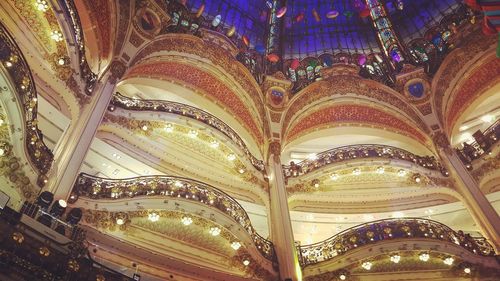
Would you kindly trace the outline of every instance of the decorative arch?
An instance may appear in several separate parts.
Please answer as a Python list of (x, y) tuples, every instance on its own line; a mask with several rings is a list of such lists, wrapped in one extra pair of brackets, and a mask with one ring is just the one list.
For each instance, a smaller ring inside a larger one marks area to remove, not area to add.
[(373, 127), (385, 129), (396, 132), (400, 134), (412, 137), (422, 143), (426, 143), (428, 138), (423, 132), (402, 119), (389, 112), (376, 107), (358, 104), (332, 104), (313, 111), (301, 118), (296, 120), (291, 124), (289, 129), (286, 134), (286, 141), (290, 142), (306, 134), (316, 130), (320, 130), (343, 125), (366, 127)]
[(290, 129), (291, 123), (296, 121), (301, 112), (308, 108), (318, 105), (318, 100), (323, 100), (334, 101), (339, 97), (344, 97), (349, 95), (353, 95), (358, 99), (366, 99), (393, 109), (402, 115), (406, 116), (414, 122), (416, 127), (423, 132), (428, 133), (429, 130), (414, 107), (403, 100), (397, 92), (375, 81), (370, 80), (366, 80), (356, 75), (338, 75), (312, 84), (300, 92), (291, 100), (287, 111), (283, 120), (283, 134)]
[(224, 75), (229, 77), (241, 87), (246, 94), (253, 102), (260, 116), (265, 116), (263, 96), (261, 89), (248, 69), (235, 58), (236, 52), (231, 52), (214, 43), (205, 41), (198, 37), (187, 34), (179, 34), (169, 34), (161, 35), (138, 51), (136, 55), (130, 61), (129, 65), (134, 66), (152, 57), (164, 58), (170, 56), (174, 56), (192, 59), (196, 59), (201, 64), (209, 60), (211, 64), (220, 70)]
[(262, 128), (259, 124), (260, 121), (252, 111), (250, 106), (229, 87), (215, 75), (184, 62), (162, 61), (157, 61), (153, 62), (148, 62), (134, 66), (130, 70), (123, 79), (140, 78), (144, 78), (157, 79), (171, 82), (191, 89), (192, 91), (200, 93), (205, 97), (234, 115), (237, 120), (241, 122), (244, 126), (251, 134), (258, 144), (262, 144), (264, 139), (263, 135)]
[(480, 60), (485, 57), (485, 53), (494, 52), (495, 37), (491, 36), (486, 38), (481, 32), (472, 32), (471, 35), (467, 36), (462, 46), (452, 51), (444, 60), (432, 81), (431, 92), (432, 104), (434, 108), (433, 112), (436, 112), (436, 116), (442, 125), (447, 126), (445, 113), (446, 97), (450, 96), (457, 85), (470, 67), (476, 64)]
[(482, 63), (469, 73), (464, 75), (459, 84), (451, 93), (445, 105), (445, 113), (446, 129), (450, 134), (453, 129), (464, 113), (479, 101), (484, 100), (485, 94), (492, 87), (500, 83), (500, 60), (497, 59), (493, 53), (484, 59)]
[[(102, 0), (85, 0), (81, 1), (75, 1), (78, 12), (84, 33), (87, 50), (87, 56), (90, 66), (96, 73), (106, 68), (110, 62), (113, 55), (113, 49), (116, 42), (114, 39), (117, 26), (116, 19), (113, 15), (117, 14), (116, 1)], [(92, 57), (90, 56), (97, 53), (97, 57)]]

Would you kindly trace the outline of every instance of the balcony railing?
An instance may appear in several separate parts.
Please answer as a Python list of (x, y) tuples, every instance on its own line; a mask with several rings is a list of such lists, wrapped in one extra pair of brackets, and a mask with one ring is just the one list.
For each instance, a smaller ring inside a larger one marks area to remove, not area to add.
[(132, 99), (124, 96), (117, 92), (113, 97), (111, 103), (112, 106), (118, 107), (129, 110), (146, 111), (156, 111), (179, 115), (202, 122), (219, 131), (233, 141), (244, 153), (254, 167), (261, 172), (266, 168), (262, 160), (258, 160), (250, 151), (243, 140), (241, 138), (231, 127), (218, 118), (207, 112), (195, 107), (180, 103), (168, 101), (154, 100)]
[(58, 0), (62, 8), (62, 10), (70, 21), (70, 26), (73, 32), (74, 38), (73, 38), (76, 45), (79, 59), (78, 63), (80, 71), (80, 75), (85, 83), (85, 92), (87, 95), (91, 95), (96, 83), (97, 79), (97, 75), (91, 70), (85, 55), (85, 44), (83, 30), (78, 13), (73, 0)]
[(297, 177), (314, 171), (328, 165), (356, 159), (369, 158), (378, 158), (393, 159), (410, 162), (430, 170), (440, 171), (443, 175), (447, 176), (448, 172), (444, 168), (433, 156), (419, 156), (405, 150), (391, 146), (370, 144), (364, 144), (362, 145), (354, 145), (339, 147), (316, 154), (313, 160), (307, 159), (297, 163), (292, 162), (288, 165), (283, 165), (283, 171), (286, 178)]
[(27, 62), (18, 46), (13, 38), (8, 32), (4, 25), (0, 23), (0, 59), (8, 74), (15, 88), (15, 93), (22, 104), (20, 106), (24, 115), (26, 135), (25, 141), (28, 154), (31, 161), (41, 175), (45, 175), (51, 167), (53, 160), (53, 153), (46, 145), (43, 140), (43, 135), (37, 126), (38, 122), (37, 117), (37, 92), (34, 80)]
[(275, 262), (275, 255), (272, 242), (259, 235), (253, 227), (247, 213), (237, 201), (222, 191), (214, 187), (201, 182), (184, 178), (171, 176), (152, 176), (123, 179), (109, 179), (96, 177), (86, 174), (80, 174), (73, 189), (73, 198), (77, 199), (80, 196), (92, 199), (117, 199), (130, 198), (142, 196), (159, 196), (179, 198), (204, 204), (212, 208), (215, 208), (229, 216), (238, 224), (242, 226), (250, 235), (257, 248), (264, 257)]
[(416, 218), (406, 218), (402, 219), (390, 219), (380, 220), (356, 226), (346, 230), (321, 242), (309, 245), (298, 246), (299, 257), (301, 265), (305, 266), (318, 263), (332, 259), (337, 256), (342, 255), (352, 250), (365, 245), (372, 244), (384, 241), (399, 239), (428, 239), (439, 240), (453, 243), (460, 246), (469, 251), (481, 256), (494, 256), (495, 252), (492, 246), (482, 238), (475, 238), (460, 231), (456, 232), (444, 224), (432, 220)]
[[(465, 164), (469, 164), (473, 161), (482, 157), (483, 155), (488, 154), (500, 138), (500, 120), (498, 120), (494, 123), (483, 132), (479, 132), (479, 131), (474, 134), (475, 141), (471, 144), (464, 143), (463, 148), (457, 150), (458, 154), (461, 159)], [(470, 165), (467, 167), (471, 167)]]

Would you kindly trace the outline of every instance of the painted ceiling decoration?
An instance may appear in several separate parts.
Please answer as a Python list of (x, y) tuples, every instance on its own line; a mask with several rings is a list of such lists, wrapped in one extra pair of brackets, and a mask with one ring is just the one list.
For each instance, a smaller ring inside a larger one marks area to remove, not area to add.
[(227, 86), (217, 78), (210, 74), (188, 64), (169, 62), (153, 62), (138, 65), (134, 67), (125, 75), (124, 79), (132, 78), (136, 77), (141, 78), (154, 78), (169, 81), (175, 81), (190, 88), (194, 91), (200, 91), (209, 99), (220, 106), (226, 108), (244, 125), (255, 138), (258, 143), (263, 144), (263, 138), (262, 132), (258, 125), (254, 116), (249, 110), (245, 103)]
[(466, 77), (466, 80), (461, 82), (461, 84), (451, 98), (450, 104), (447, 108), (447, 121), (446, 126), (450, 132), (453, 128), (458, 118), (464, 111), (469, 106), (485, 92), (489, 88), (500, 82), (500, 60), (490, 56), (488, 60), (478, 68), (473, 70), (473, 72)]
[(347, 105), (332, 105), (315, 111), (297, 121), (288, 131), (286, 138), (288, 143), (308, 132), (321, 129), (337, 126), (353, 125), (354, 126), (371, 126), (394, 131), (400, 134), (412, 137), (422, 143), (426, 143), (427, 139), (426, 135), (401, 119), (391, 114), (374, 107), (367, 106), (346, 104)]

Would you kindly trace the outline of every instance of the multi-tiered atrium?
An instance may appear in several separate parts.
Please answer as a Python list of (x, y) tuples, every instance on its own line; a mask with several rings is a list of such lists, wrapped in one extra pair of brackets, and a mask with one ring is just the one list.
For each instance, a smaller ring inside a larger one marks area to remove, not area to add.
[(257, 281), (500, 280), (500, 217), (500, 49), (500, 1), (482, 0), (1, 0), (0, 13), (0, 281), (30, 280)]

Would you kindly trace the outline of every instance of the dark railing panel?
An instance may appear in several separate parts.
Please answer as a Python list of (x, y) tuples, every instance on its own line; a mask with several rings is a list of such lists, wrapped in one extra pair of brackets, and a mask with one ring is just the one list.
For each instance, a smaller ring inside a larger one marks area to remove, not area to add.
[(26, 136), (25, 137), (26, 146), (29, 158), (41, 175), (45, 175), (51, 167), (53, 160), (53, 153), (43, 141), (43, 135), (38, 126), (37, 114), (38, 106), (37, 92), (30, 68), (19, 47), (4, 25), (0, 23), (0, 59), (8, 73), (15, 88), (15, 93), (22, 104), (20, 106), (24, 115)]
[(260, 171), (264, 171), (265, 167), (263, 161), (256, 158), (250, 151), (240, 136), (228, 125), (218, 118), (207, 112), (198, 108), (184, 104), (170, 101), (156, 100), (132, 99), (124, 96), (117, 92), (112, 98), (111, 105), (117, 107), (129, 110), (144, 111), (156, 111), (179, 115), (202, 122), (217, 130), (226, 136), (241, 149), (254, 167)]
[(73, 189), (73, 194), (76, 198), (80, 196), (92, 199), (117, 199), (130, 198), (142, 196), (165, 196), (198, 202), (217, 209), (232, 218), (236, 223), (240, 225), (249, 233), (257, 248), (263, 256), (272, 261), (276, 260), (272, 242), (259, 235), (253, 227), (247, 213), (237, 201), (224, 192), (210, 185), (197, 181), (180, 177), (168, 176), (152, 176), (122, 179), (109, 179), (96, 177), (86, 174), (80, 174)]
[(329, 260), (364, 245), (395, 239), (406, 239), (419, 238), (439, 240), (453, 243), (460, 246), (473, 253), (484, 256), (494, 256), (495, 252), (492, 246), (483, 238), (475, 238), (460, 231), (456, 232), (444, 224), (432, 220), (416, 218), (403, 218), (401, 219), (390, 219), (380, 220), (356, 226), (346, 230), (321, 242), (309, 245), (299, 246), (298, 249), (301, 265), (305, 266)]
[[(464, 143), (462, 149), (456, 149), (461, 159), (465, 164), (469, 164), (473, 161), (482, 157), (486, 154), (490, 152), (491, 150), (496, 144), (500, 138), (500, 120), (498, 120), (482, 132), (479, 131), (474, 134), (475, 141), (471, 144)], [(470, 165), (467, 167), (471, 167)]]
[(297, 163), (291, 162), (290, 165), (284, 165), (283, 168), (284, 174), (286, 178), (297, 177), (311, 172), (320, 168), (328, 165), (361, 158), (378, 158), (395, 159), (413, 163), (430, 170), (440, 171), (443, 175), (448, 176), (448, 172), (444, 168), (433, 156), (419, 156), (403, 149), (385, 145), (367, 144), (362, 144), (360, 145), (353, 145), (334, 148), (317, 154), (314, 160), (307, 159)]

